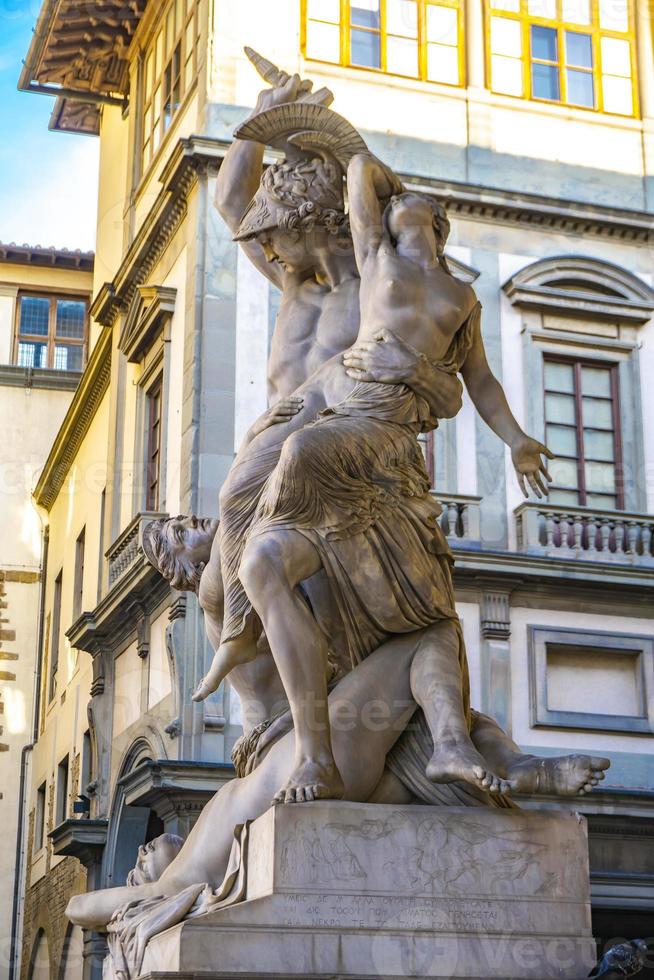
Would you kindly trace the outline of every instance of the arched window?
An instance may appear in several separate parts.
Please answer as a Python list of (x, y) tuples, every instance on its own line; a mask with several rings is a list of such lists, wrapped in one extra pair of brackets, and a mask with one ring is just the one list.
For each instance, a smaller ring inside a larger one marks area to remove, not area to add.
[(48, 939), (44, 931), (40, 930), (37, 935), (32, 952), (28, 974), (29, 980), (50, 980), (50, 959)]
[(84, 946), (82, 929), (78, 926), (69, 926), (63, 946), (59, 974), (59, 980), (79, 980), (83, 975), (83, 956)]
[[(640, 369), (637, 355), (639, 330), (654, 314), (654, 292), (644, 280), (620, 267), (596, 258), (571, 255), (541, 259), (516, 272), (502, 287), (510, 302), (520, 313), (525, 341), (523, 370), (529, 384), (528, 431), (539, 432), (556, 457), (547, 465), (553, 479), (546, 506), (591, 509), (599, 522), (617, 511), (641, 512), (647, 505), (643, 493), (645, 464), (638, 439), (633, 436), (642, 429), (642, 409), (640, 401)], [(535, 395), (542, 386), (542, 399)]]
[(463, 16), (460, 0), (302, 0), (303, 52), (307, 58), (451, 85), (463, 85)]
[(486, 0), (488, 25), (487, 35), (489, 83), (493, 92), (553, 103), (561, 103), (595, 111), (630, 116), (638, 114), (633, 11), (632, 0)]

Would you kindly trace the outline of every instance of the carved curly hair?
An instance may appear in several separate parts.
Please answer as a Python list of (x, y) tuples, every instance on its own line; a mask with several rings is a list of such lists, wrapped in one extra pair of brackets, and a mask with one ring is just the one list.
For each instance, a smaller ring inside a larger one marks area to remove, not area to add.
[(349, 232), (349, 221), (344, 209), (342, 173), (338, 167), (328, 161), (317, 157), (291, 164), (286, 162), (271, 165), (263, 173), (260, 186), (242, 218), (235, 240), (244, 241), (255, 237), (258, 233), (275, 228), (285, 231), (311, 232), (315, 227), (325, 228), (332, 236)]
[(170, 550), (170, 542), (165, 533), (165, 529), (170, 522), (184, 520), (184, 514), (176, 517), (155, 520), (148, 523), (143, 530), (142, 546), (147, 559), (174, 588), (180, 591), (190, 591), (197, 592), (205, 563), (194, 563), (185, 556), (183, 551), (175, 553)]

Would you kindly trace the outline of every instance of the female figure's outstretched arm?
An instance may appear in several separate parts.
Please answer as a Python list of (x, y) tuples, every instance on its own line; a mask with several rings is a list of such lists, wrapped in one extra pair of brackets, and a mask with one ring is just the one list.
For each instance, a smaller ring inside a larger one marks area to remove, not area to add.
[(548, 494), (547, 482), (550, 478), (542, 457), (554, 458), (549, 449), (543, 444), (527, 435), (521, 428), (510, 409), (503, 388), (492, 372), (488, 363), (482, 337), (479, 314), (476, 319), (471, 347), (461, 371), (467, 389), (480, 416), (511, 450), (513, 462), (522, 493), (527, 497), (528, 493), (525, 483), (525, 479), (538, 498)]

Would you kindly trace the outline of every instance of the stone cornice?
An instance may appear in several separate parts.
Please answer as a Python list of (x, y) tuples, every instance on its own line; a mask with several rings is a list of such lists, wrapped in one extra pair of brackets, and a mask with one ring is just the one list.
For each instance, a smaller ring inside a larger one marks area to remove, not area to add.
[(85, 370), (80, 378), (78, 387), (57, 435), (33, 494), (36, 503), (50, 510), (65, 480), (74, 459), (89, 428), (97, 410), (109, 386), (111, 363), (111, 348), (112, 338), (111, 331), (103, 331), (94, 347)]
[(121, 778), (118, 782), (124, 793), (125, 804), (133, 806), (149, 807), (154, 810), (161, 819), (167, 819), (174, 814), (189, 812), (200, 812), (203, 807), (224, 784), (234, 778), (235, 773), (232, 765), (183, 761), (161, 760), (147, 761)]
[(540, 601), (548, 597), (572, 602), (577, 607), (583, 601), (605, 606), (609, 592), (613, 603), (636, 607), (645, 615), (654, 615), (654, 569), (625, 564), (595, 562), (520, 553), (455, 548), (453, 552), (455, 560), (454, 579), (457, 590), (483, 592), (492, 581), (494, 590), (509, 589), (512, 594), (512, 604), (518, 604), (521, 596), (538, 596)]
[(174, 313), (176, 294), (177, 290), (171, 287), (155, 286), (138, 286), (136, 290), (117, 345), (130, 362), (139, 362), (157, 336)]
[(592, 298), (586, 295), (547, 288), (539, 289), (535, 287), (510, 285), (505, 290), (513, 305), (526, 309), (535, 309), (567, 317), (578, 316), (584, 319), (617, 321), (627, 324), (641, 325), (649, 320), (654, 309), (654, 304), (648, 305), (631, 301), (607, 301), (607, 298)]
[[(625, 241), (650, 242), (654, 239), (654, 217), (651, 212), (622, 209), (579, 201), (561, 199), (468, 183), (434, 179), (398, 173), (406, 185), (438, 197), (447, 209), (448, 214), (463, 218), (530, 227), (539, 227), (576, 236), (595, 236)], [(202, 140), (192, 137), (187, 142), (196, 146), (197, 150), (218, 159), (224, 155), (231, 144), (225, 140)], [(280, 152), (266, 150), (265, 163), (281, 160)]]
[(0, 386), (33, 388), (40, 389), (75, 391), (82, 375), (78, 372), (26, 367), (14, 365), (0, 365)]
[(579, 316), (585, 319), (606, 320), (640, 325), (648, 321), (654, 311), (654, 292), (647, 284), (627, 270), (608, 262), (584, 256), (555, 256), (533, 262), (513, 275), (502, 287), (514, 306), (557, 313), (566, 317)]
[(91, 612), (85, 611), (65, 633), (73, 649), (83, 650), (95, 657), (104, 652), (112, 650), (125, 638), (136, 632), (138, 622), (156, 608), (170, 592), (170, 586), (146, 559), (144, 555), (140, 555)]
[[(406, 184), (442, 199), (450, 214), (465, 218), (525, 226), (536, 226), (576, 235), (591, 235), (635, 242), (648, 242), (653, 236), (654, 222), (651, 214), (513, 192), (462, 183), (424, 179), (413, 176), (401, 175)], [(103, 285), (94, 299), (90, 312), (95, 320), (105, 326), (112, 326), (118, 315), (129, 308), (137, 287), (144, 284), (186, 214), (188, 195), (200, 172), (218, 170), (231, 142), (226, 140), (201, 136), (192, 136), (179, 141), (159, 177), (162, 188), (126, 254), (113, 280)], [(265, 161), (271, 162), (280, 158), (280, 153), (266, 152)]]
[(438, 197), (447, 209), (449, 215), (467, 219), (487, 221), (562, 232), (580, 237), (593, 236), (623, 241), (651, 242), (654, 237), (654, 218), (651, 213), (617, 208), (577, 201), (573, 201), (450, 181), (400, 175), (405, 184)]
[(13, 242), (9, 243), (1, 242), (0, 247), (0, 263), (16, 265), (28, 265), (52, 268), (76, 270), (89, 273), (93, 273), (95, 256), (93, 252), (77, 250), (59, 249), (52, 247), (33, 246), (26, 244), (20, 245)]
[(51, 831), (48, 836), (52, 841), (54, 854), (62, 856), (74, 856), (87, 868), (97, 862), (106, 844), (108, 823), (107, 819), (82, 819), (68, 818)]
[(198, 172), (216, 153), (203, 152), (203, 146), (213, 150), (217, 141), (192, 137), (179, 141), (160, 176), (162, 188), (127, 252), (113, 280), (103, 285), (91, 304), (90, 315), (104, 326), (112, 326), (119, 314), (128, 310), (138, 287), (144, 284), (186, 215), (188, 196), (197, 178)]

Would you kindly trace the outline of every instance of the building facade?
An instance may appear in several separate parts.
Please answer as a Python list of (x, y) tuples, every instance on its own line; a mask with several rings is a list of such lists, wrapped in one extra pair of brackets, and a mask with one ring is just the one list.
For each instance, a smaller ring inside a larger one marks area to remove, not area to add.
[(30, 790), (28, 785), (29, 755), (35, 736), (32, 722), (35, 696), (35, 674), (43, 627), (41, 599), (47, 558), (49, 528), (46, 513), (35, 506), (31, 494), (72, 398), (85, 363), (88, 340), (88, 310), (92, 293), (93, 259), (92, 253), (0, 244), (0, 262), (0, 502), (4, 531), (0, 555), (0, 819), (8, 843), (0, 855), (0, 875), (6, 895), (0, 907), (1, 963), (9, 964), (12, 930), (24, 881), (14, 875), (19, 866), (21, 835), (17, 835)]
[(34, 492), (50, 526), (38, 713), (25, 824), (24, 930), (12, 967), (26, 977), (98, 975), (103, 938), (69, 929), (62, 912), (72, 891), (122, 883), (140, 844), (165, 830), (186, 833), (209, 795), (231, 776), (229, 753), (240, 731), (239, 704), (228, 683), (202, 705), (189, 701), (210, 657), (195, 597), (175, 594), (147, 563), (139, 546), (143, 526), (154, 514), (218, 514), (218, 491), (248, 425), (265, 409), (266, 359), (279, 296), (238, 251), (212, 203), (217, 174), (235, 126), (253, 107), (261, 83), (242, 51), (244, 43), (335, 92), (334, 107), (362, 131), (370, 147), (411, 185), (444, 201), (453, 225), (447, 251), (458, 271), (476, 283), (489, 359), (522, 426), (557, 453), (548, 502), (523, 501), (506, 450), (466, 402), (457, 419), (440, 426), (426, 449), (456, 563), (456, 587), (472, 675), (473, 703), (496, 716), (526, 750), (550, 755), (579, 750), (612, 756), (613, 765), (601, 790), (578, 801), (590, 824), (594, 929), (601, 940), (643, 933), (654, 899), (653, 642), (652, 618), (654, 495), (654, 299), (651, 244), (654, 191), (654, 104), (653, 35), (647, 3), (598, 0), (287, 0), (224, 5), (204, 0), (110, 2), (92, 23), (85, 5), (72, 3), (65, 18), (54, 0), (45, 1), (21, 78), (21, 88), (58, 94), (51, 127), (96, 134), (100, 141), (99, 215), (88, 365)]

